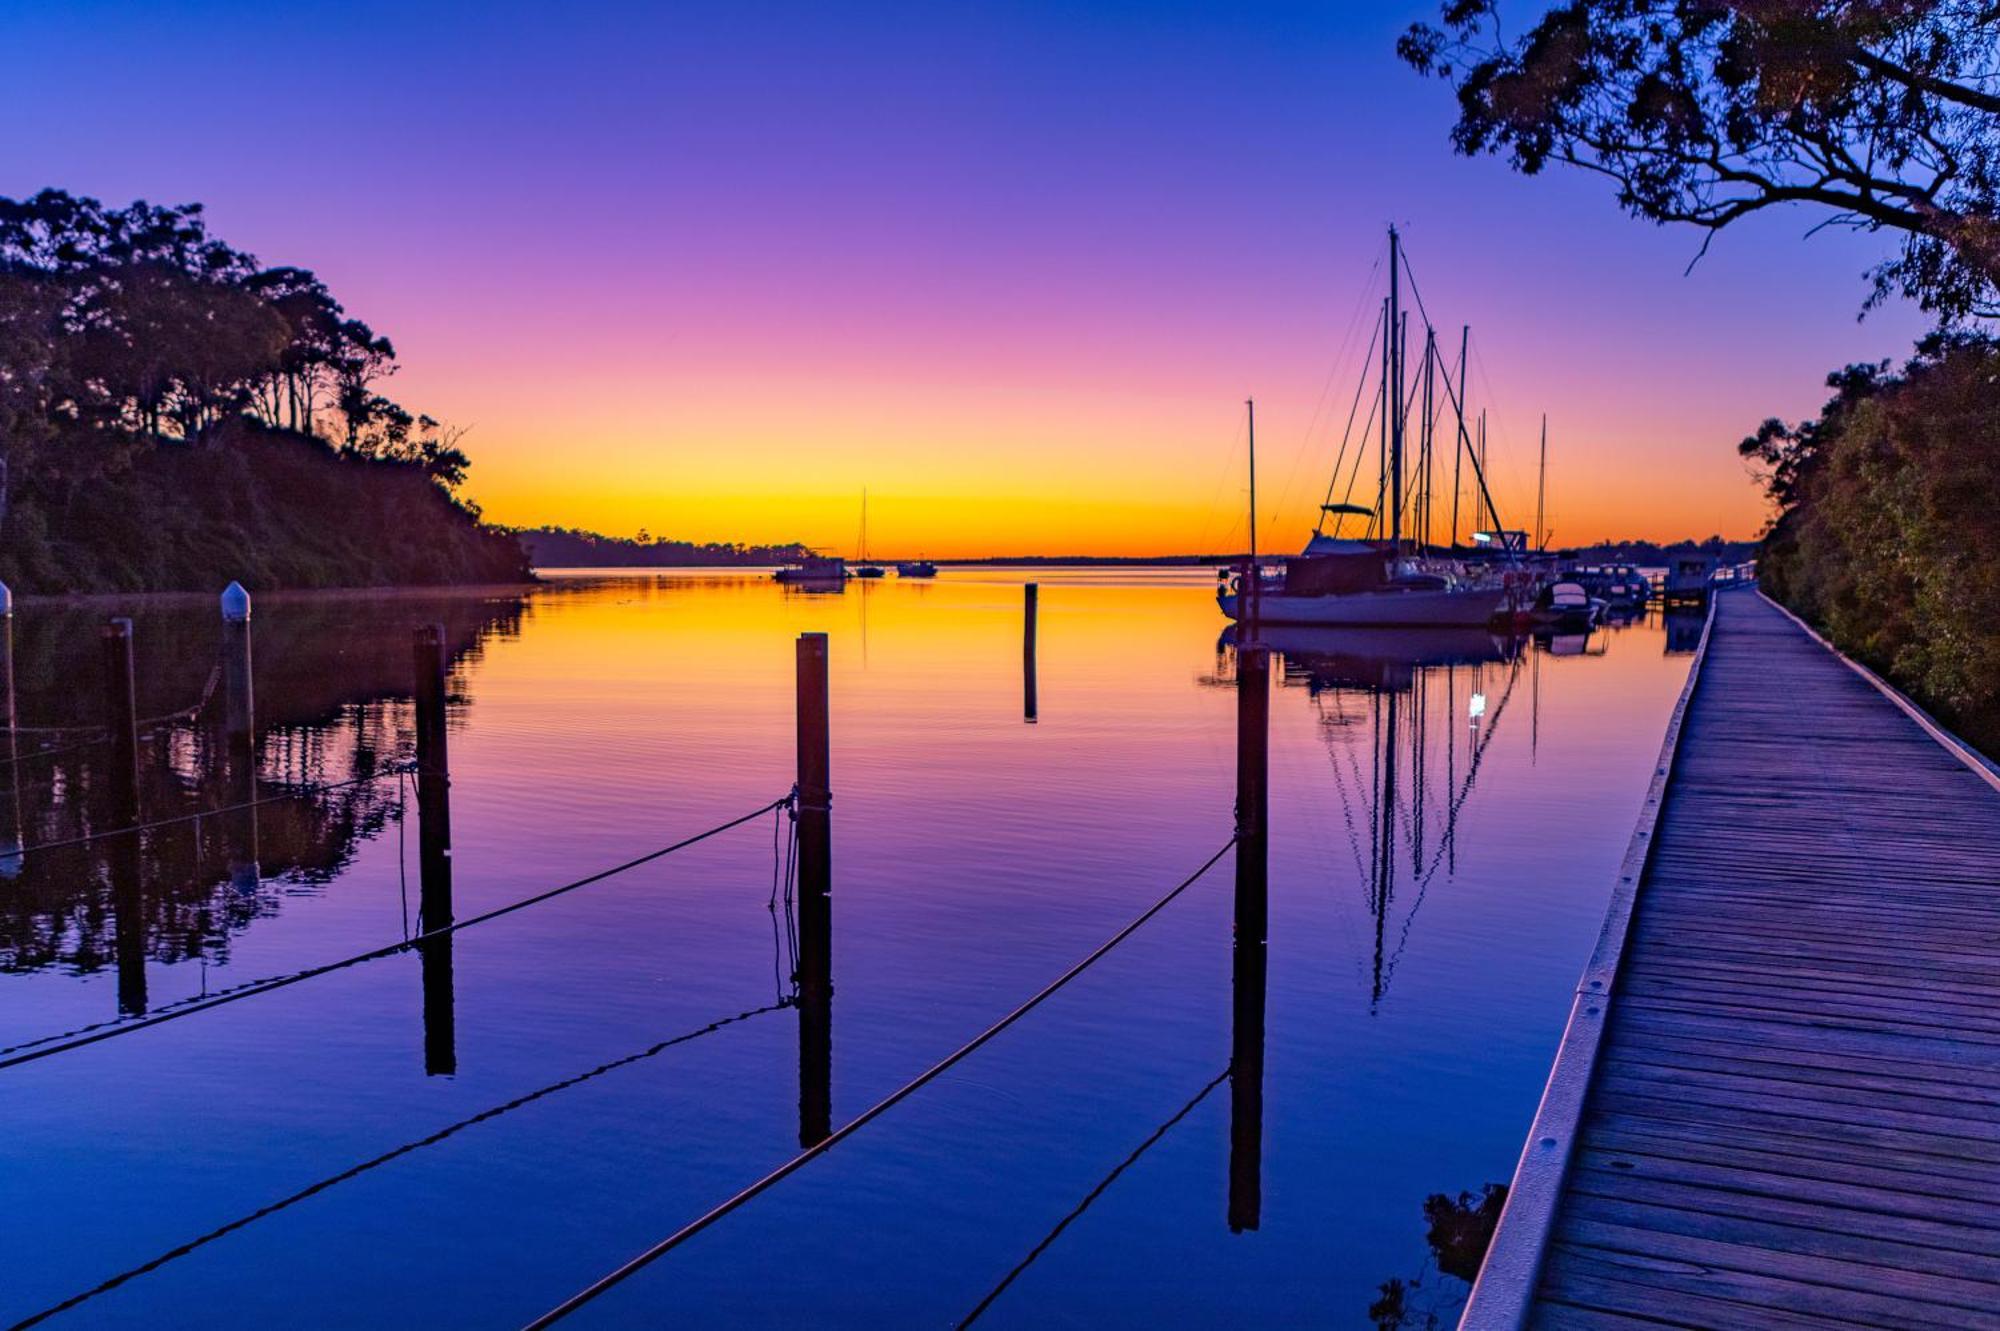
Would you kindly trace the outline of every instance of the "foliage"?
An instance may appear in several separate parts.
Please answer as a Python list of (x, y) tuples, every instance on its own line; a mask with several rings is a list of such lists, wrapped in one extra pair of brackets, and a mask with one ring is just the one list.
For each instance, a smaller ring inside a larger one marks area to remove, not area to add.
[(1441, 26), (1414, 24), (1398, 43), (1399, 54), (1416, 69), (1454, 83), (1460, 109), (1452, 141), (1463, 154), (1505, 153), (1517, 169), (1533, 175), (1553, 160), (1609, 176), (1626, 211), (1651, 221), (1689, 223), (1713, 233), (1741, 218), (1780, 204), (1805, 203), (1826, 212), (1822, 224), (1901, 234), (1900, 255), (1875, 270), (1871, 305), (1898, 291), (1949, 321), (2000, 313), (2000, 95), (1993, 83), (2000, 54), (2000, 8), (1980, 0), (1570, 0), (1552, 7), (1518, 39), (1503, 36), (1497, 0), (1445, 0)]
[(309, 270), (268, 268), (208, 233), (201, 205), (107, 207), (95, 200), (46, 189), (27, 200), (0, 199), (0, 568), (24, 590), (206, 586), (217, 549), (233, 551), (223, 574), (268, 586), (520, 577), (524, 567), (516, 544), (476, 529), (477, 510), (453, 496), (470, 466), (457, 431), (398, 405), (375, 387), (396, 370), (393, 344), (347, 312)]
[(642, 529), (637, 540), (611, 537), (576, 529), (546, 527), (516, 531), (534, 566), (543, 567), (723, 566), (766, 566), (800, 560), (813, 552), (797, 542), (778, 545), (748, 545), (729, 543), (700, 543), (654, 538)]
[(2000, 577), (2000, 508), (2000, 344), (1981, 336), (1934, 334), (1899, 373), (1884, 363), (1851, 366), (1828, 377), (1834, 394), (1818, 418), (1793, 426), (1769, 420), (1740, 447), (1760, 468), (1781, 513), (1765, 542), (1759, 576), (1770, 593), (1822, 627), (1840, 647), (1889, 675), (1988, 752), (2000, 751)]

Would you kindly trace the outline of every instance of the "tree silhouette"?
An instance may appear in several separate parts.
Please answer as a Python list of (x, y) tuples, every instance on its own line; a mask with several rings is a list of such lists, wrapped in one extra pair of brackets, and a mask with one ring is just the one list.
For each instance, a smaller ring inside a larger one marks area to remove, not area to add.
[(1714, 234), (1739, 219), (1781, 204), (1804, 203), (1826, 213), (1820, 224), (1901, 233), (1901, 253), (1875, 269), (1868, 307), (1899, 291), (1947, 321), (2000, 314), (2000, 224), (1994, 217), (2000, 177), (2000, 7), (1974, 0), (1575, 0), (1555, 6), (1518, 39), (1503, 37), (1497, 0), (1446, 0), (1440, 26), (1414, 24), (1398, 42), (1398, 52), (1414, 69), (1452, 82), (1460, 105), (1452, 142), (1463, 154), (1504, 153), (1521, 172), (1535, 175), (1553, 160), (1609, 176), (1626, 211), (1651, 221), (1689, 223)]

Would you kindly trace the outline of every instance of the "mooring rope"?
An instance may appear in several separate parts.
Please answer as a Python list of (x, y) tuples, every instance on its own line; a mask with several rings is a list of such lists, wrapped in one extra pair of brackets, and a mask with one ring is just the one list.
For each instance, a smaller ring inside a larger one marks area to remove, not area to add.
[(145, 1029), (351, 967), (413, 949), (635, 869), (744, 824), (792, 801), (790, 793), (775, 801), (699, 833), (608, 868), (454, 923), (338, 960), (252, 982), (171, 1008), (113, 1023), (69, 1038), (54, 1037), (54, 1043), (33, 1042), (0, 1059), (2, 1070)]
[(472, 1126), (492, 1120), (561, 1091), (566, 1090), (737, 1023), (791, 1006), (788, 999), (730, 1015), (527, 1093), (453, 1123), (422, 1138), (397, 1147), (313, 1183), (259, 1209), (217, 1227), (162, 1254), (13, 1324), (12, 1331), (20, 1331), (67, 1311), (248, 1226), (369, 1171), (447, 1139)]
[(1214, 1089), (1230, 1077), (1231, 1067), (1225, 1067), (1105, 1175), (986, 1295), (974, 1308), (954, 1325), (959, 1328), (969, 1326), (982, 1315), (1021, 1274), (1052, 1246), (1070, 1224), (1080, 1217), (1129, 1168), (1204, 1101)]
[(560, 1321), (810, 1163), (936, 1079), (1024, 1017), (1097, 962), (1199, 880), (1237, 844), (1234, 835), (1199, 868), (1048, 985), (978, 1035), (823, 1139), (547, 1312), (527, 1324), (526, 1331), (536, 1331)]

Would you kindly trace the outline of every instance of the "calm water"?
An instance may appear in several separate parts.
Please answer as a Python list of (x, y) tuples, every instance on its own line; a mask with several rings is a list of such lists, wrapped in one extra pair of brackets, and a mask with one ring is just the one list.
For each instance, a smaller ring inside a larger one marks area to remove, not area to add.
[[(527, 595), (264, 597), (255, 619), (260, 793), (369, 774), (411, 753), (410, 628), (442, 619), (450, 641), (456, 907), (460, 918), (648, 850), (779, 797), (792, 783), (793, 639), (807, 629), (831, 634), (834, 798), (833, 1122), (844, 1122), (1012, 1008), (1188, 874), (1230, 837), (1233, 794), (1234, 667), (1204, 572), (1042, 571), (1037, 721), (1023, 722), (1020, 573), (982, 569), (813, 596), (742, 573), (559, 578)], [(1408, 1325), (1452, 1315), (1464, 1290), (1429, 1247), (1424, 1202), (1508, 1178), (1687, 664), (1656, 620), (1551, 643), (1273, 632), (1271, 916), (1259, 1213), (1229, 1222), (1230, 1088), (1202, 1096), (1009, 1284), (980, 1325), (1367, 1326), (1385, 1281), (1404, 1281)], [(419, 959), (407, 953), (0, 1073), (1, 1322), (23, 1319), (386, 1152), (789, 992), (784, 916), (770, 910), (777, 825), (770, 815), (676, 856), (464, 934), (455, 944), (450, 1028), (433, 1005), (429, 1053)], [(1230, 869), (1227, 860), (1100, 965), (933, 1086), (577, 1316), (575, 1325), (944, 1326), (963, 1317), (1114, 1169), (1221, 1074), (1231, 1054)], [(58, 1316), (54, 1326), (519, 1325), (796, 1153), (800, 1129), (800, 1017), (785, 1007), (751, 1016), (473, 1123), (198, 1245)], [(148, 835), (136, 893), (107, 843), (35, 853), (0, 888), (0, 1045), (13, 1045), (400, 939), (415, 922), (417, 817), (393, 776), (261, 807), (255, 827), (213, 818)], [(140, 712), (201, 711), (161, 729), (143, 755), (148, 817), (229, 804), (212, 600), (137, 609)], [(27, 608), (16, 619), (21, 724), (52, 728), (96, 721), (100, 608)], [(10, 774), (30, 845), (74, 837), (100, 815), (104, 753), (78, 733), (34, 733)]]

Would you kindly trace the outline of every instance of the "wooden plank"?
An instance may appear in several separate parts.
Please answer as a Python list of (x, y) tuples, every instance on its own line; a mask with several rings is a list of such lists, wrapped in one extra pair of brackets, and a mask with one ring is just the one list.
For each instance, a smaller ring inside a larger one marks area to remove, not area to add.
[[(1660, 1272), (1643, 1263), (1592, 1250), (1564, 1246), (1550, 1255), (1550, 1285), (1560, 1289), (1563, 1302), (1550, 1307), (1575, 1307), (1636, 1319), (1646, 1326), (1672, 1325), (1729, 1331), (1739, 1328), (1768, 1328), (1772, 1331), (1821, 1331), (1825, 1328), (1874, 1325), (1868, 1322), (1830, 1319), (1827, 1315), (1796, 1312), (1785, 1282), (1769, 1281), (1750, 1292), (1757, 1302), (1716, 1296), (1725, 1291), (1726, 1280), (1711, 1288), (1702, 1272)], [(1538, 1319), (1535, 1325), (1563, 1325)]]

